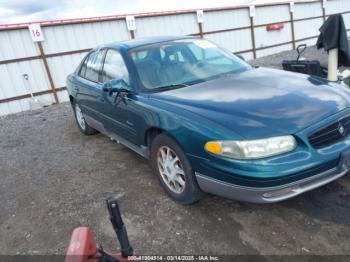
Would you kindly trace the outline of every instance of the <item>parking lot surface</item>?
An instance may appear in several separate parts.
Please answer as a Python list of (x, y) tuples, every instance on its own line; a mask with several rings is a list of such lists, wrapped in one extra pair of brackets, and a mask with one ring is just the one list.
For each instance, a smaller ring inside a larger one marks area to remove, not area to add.
[[(99, 243), (103, 244), (105, 249), (114, 250), (119, 247), (108, 218), (104, 200), (108, 196), (118, 197), (131, 242), (137, 254), (327, 254), (350, 254), (350, 179), (349, 175), (328, 185), (281, 203), (265, 205), (248, 204), (212, 196), (207, 197), (194, 205), (184, 206), (171, 201), (162, 189), (157, 179), (152, 173), (147, 161), (125, 147), (100, 134), (88, 137), (81, 134), (75, 124), (69, 103), (59, 105), (0, 118), (0, 254), (65, 254), (72, 229), (78, 226), (88, 226), (93, 230)], [(276, 59), (286, 57), (277, 55), (270, 66), (279, 65)], [(253, 63), (266, 65), (267, 58)]]

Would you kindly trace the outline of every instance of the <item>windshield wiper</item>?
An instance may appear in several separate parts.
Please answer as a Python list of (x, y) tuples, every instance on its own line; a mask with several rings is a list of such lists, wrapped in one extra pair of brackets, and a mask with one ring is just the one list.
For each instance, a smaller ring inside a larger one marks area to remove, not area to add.
[(157, 91), (161, 91), (166, 90), (179, 88), (183, 87), (187, 87), (190, 85), (182, 83), (181, 83), (179, 84), (174, 84), (162, 86), (154, 88), (151, 90)]

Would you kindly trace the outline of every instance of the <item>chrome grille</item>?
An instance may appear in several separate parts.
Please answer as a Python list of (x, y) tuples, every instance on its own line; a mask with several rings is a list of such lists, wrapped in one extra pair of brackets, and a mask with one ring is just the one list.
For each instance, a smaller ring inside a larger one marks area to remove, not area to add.
[(350, 116), (341, 119), (327, 126), (320, 129), (308, 136), (309, 141), (312, 146), (317, 149), (325, 147), (331, 145), (340, 141), (344, 139), (350, 132)]

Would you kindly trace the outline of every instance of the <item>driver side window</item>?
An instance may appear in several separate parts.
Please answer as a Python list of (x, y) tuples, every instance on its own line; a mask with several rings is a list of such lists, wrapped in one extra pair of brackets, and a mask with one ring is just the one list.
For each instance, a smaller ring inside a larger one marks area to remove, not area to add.
[(104, 63), (102, 71), (102, 82), (106, 82), (110, 80), (117, 79), (123, 79), (128, 85), (129, 83), (129, 76), (127, 68), (124, 62), (124, 60), (120, 53), (116, 50), (110, 48), (107, 52)]

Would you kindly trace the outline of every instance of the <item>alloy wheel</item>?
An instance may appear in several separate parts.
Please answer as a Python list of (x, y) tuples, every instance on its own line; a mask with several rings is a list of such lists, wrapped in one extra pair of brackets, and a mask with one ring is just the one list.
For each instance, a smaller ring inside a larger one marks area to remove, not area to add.
[(81, 129), (85, 130), (86, 126), (85, 120), (81, 110), (78, 104), (75, 105), (75, 110), (76, 118), (78, 123), (81, 128)]
[(174, 151), (170, 148), (166, 146), (163, 146), (158, 149), (157, 156), (157, 161), (158, 169), (162, 179), (169, 189), (175, 193), (180, 194), (184, 191), (186, 183), (185, 173), (181, 162), (179, 158)]

